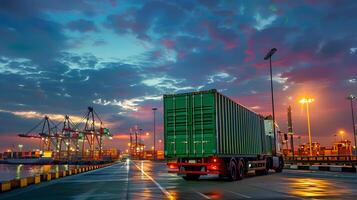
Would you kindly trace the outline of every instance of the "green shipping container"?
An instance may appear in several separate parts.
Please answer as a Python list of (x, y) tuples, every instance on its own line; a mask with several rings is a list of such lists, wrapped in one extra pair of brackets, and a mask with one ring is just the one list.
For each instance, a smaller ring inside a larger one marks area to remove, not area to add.
[(164, 95), (164, 126), (165, 148), (165, 155), (169, 158), (189, 157), (190, 158), (198, 157), (219, 156), (227, 156), (238, 155), (255, 156), (259, 154), (266, 154), (271, 155), (273, 138), (271, 132), (266, 132), (264, 126), (264, 118), (260, 115), (235, 102), (214, 90), (205, 91), (170, 95)]

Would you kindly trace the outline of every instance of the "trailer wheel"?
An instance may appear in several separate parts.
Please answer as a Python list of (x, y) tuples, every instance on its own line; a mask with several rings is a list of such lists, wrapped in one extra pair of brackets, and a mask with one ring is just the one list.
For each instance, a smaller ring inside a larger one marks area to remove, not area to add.
[(282, 171), (284, 167), (284, 161), (282, 156), (279, 156), (279, 164), (278, 168), (275, 169), (275, 172), (279, 173), (282, 172)]
[(183, 179), (186, 180), (198, 180), (200, 176), (199, 174), (185, 174), (187, 175), (183, 176)]
[(228, 177), (230, 181), (234, 181), (238, 180), (237, 169), (237, 165), (235, 159), (231, 159), (229, 164), (228, 173)]
[(237, 180), (239, 180), (243, 179), (245, 173), (245, 169), (243, 160), (241, 158), (238, 163), (237, 172)]

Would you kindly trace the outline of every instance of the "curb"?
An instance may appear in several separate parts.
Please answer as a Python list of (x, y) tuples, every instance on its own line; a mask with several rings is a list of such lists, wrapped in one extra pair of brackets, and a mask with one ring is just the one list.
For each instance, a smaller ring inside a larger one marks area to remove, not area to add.
[(349, 166), (338, 166), (318, 165), (312, 165), (314, 166), (306, 165), (294, 165), (286, 164), (283, 169), (305, 170), (322, 171), (340, 172), (352, 172), (356, 173), (357, 171), (357, 170), (355, 167)]
[(62, 171), (58, 172), (47, 173), (39, 175), (17, 179), (15, 179), (3, 182), (0, 182), (1, 189), (0, 192), (1, 193), (13, 190), (14, 189), (28, 187), (26, 186), (42, 183), (40, 182), (45, 182), (61, 178), (68, 176), (74, 175), (102, 168), (112, 165), (114, 162), (112, 163), (104, 164), (100, 165), (96, 165), (87, 167), (81, 167), (69, 170)]

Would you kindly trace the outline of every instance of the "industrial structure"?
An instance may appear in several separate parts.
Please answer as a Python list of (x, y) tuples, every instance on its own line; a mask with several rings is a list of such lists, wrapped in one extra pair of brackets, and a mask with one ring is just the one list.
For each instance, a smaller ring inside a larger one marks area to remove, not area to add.
[(42, 152), (52, 152), (52, 157), (57, 160), (103, 160), (103, 138), (107, 137), (111, 140), (112, 136), (107, 128), (105, 127), (99, 116), (93, 108), (88, 106), (88, 110), (78, 123), (74, 123), (69, 116), (65, 114), (63, 122), (55, 124), (47, 115), (34, 127), (25, 134), (19, 134), (20, 137), (33, 138), (40, 139), (40, 148)]
[(136, 125), (132, 128), (130, 128), (130, 140), (129, 144), (128, 144), (131, 158), (138, 159), (142, 159), (144, 156), (144, 152), (145, 146), (141, 138), (141, 135), (142, 129), (141, 129)]

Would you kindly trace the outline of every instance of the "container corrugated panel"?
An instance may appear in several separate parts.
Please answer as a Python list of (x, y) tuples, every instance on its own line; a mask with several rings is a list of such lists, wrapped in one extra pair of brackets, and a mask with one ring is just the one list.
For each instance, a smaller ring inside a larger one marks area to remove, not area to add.
[(165, 140), (165, 149), (167, 155), (180, 156), (199, 157), (212, 155), (216, 153), (215, 103), (214, 92), (200, 92), (198, 93), (191, 93), (172, 95), (165, 95), (164, 100), (164, 118)]
[(253, 155), (271, 152), (271, 148), (267, 145), (270, 138), (264, 132), (264, 121), (262, 117), (214, 90), (181, 94), (169, 95), (164, 95), (164, 125), (165, 147), (165, 152), (168, 157), (204, 157), (214, 155)]

